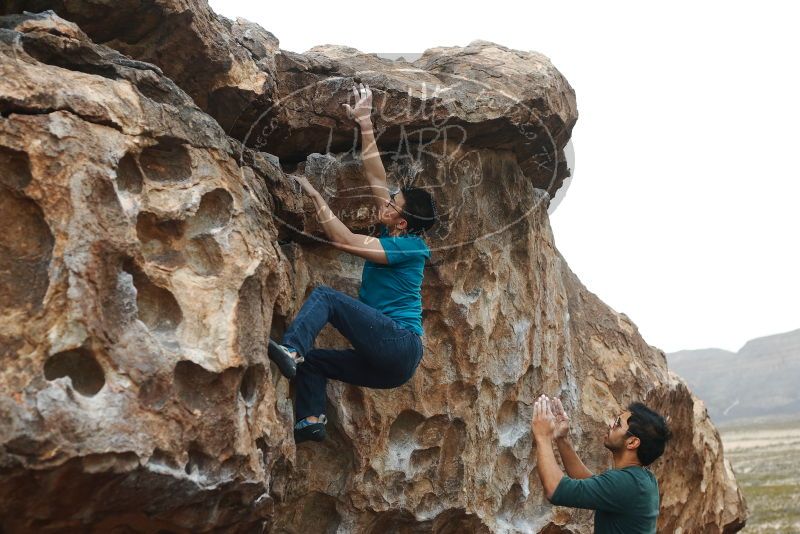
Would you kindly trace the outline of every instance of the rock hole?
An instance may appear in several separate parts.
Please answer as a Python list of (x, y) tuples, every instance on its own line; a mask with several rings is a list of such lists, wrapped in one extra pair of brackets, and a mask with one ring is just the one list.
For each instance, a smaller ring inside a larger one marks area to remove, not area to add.
[(218, 462), (211, 456), (203, 452), (193, 445), (188, 452), (188, 460), (184, 468), (187, 475), (191, 475), (195, 473), (201, 476), (206, 476), (212, 473), (218, 466)]
[(241, 370), (236, 368), (229, 369), (221, 373), (212, 372), (193, 362), (186, 360), (181, 360), (176, 366), (174, 372), (174, 385), (179, 397), (190, 409), (202, 411), (211, 410), (226, 410), (235, 401), (236, 389), (239, 385), (239, 374)]
[(131, 153), (127, 153), (120, 161), (117, 170), (117, 183), (120, 190), (136, 194), (141, 193), (143, 184), (143, 176), (135, 157)]
[(54, 238), (39, 206), (31, 200), (17, 195), (5, 187), (0, 187), (0, 264), (0, 311), (8, 309), (39, 309), (42, 305), (49, 283), (48, 272), (54, 244)]
[(59, 352), (52, 356), (45, 362), (44, 369), (45, 378), (51, 381), (65, 376), (69, 377), (74, 390), (85, 396), (94, 396), (103, 388), (105, 381), (103, 369), (92, 354), (83, 348)]
[(408, 467), (408, 463), (412, 454), (417, 447), (417, 443), (415, 437), (415, 430), (426, 420), (423, 416), (417, 412), (412, 410), (405, 410), (399, 414), (397, 418), (392, 424), (389, 431), (389, 439), (388, 448), (386, 456), (388, 464), (386, 469), (405, 472)]
[(397, 442), (409, 441), (413, 440), (416, 428), (425, 422), (425, 417), (419, 413), (413, 410), (403, 410), (398, 416), (392, 424), (390, 428), (389, 437), (390, 441)]
[(425, 421), (425, 417), (413, 410), (405, 410), (399, 414), (397, 418), (392, 424), (390, 428), (389, 437), (390, 442), (396, 444), (413, 442), (416, 428)]
[(9, 148), (0, 146), (0, 183), (8, 187), (13, 190), (22, 190), (29, 184), (32, 179), (30, 168), (30, 161), (27, 153)]
[(202, 197), (200, 205), (196, 213), (189, 221), (189, 234), (194, 235), (208, 233), (214, 230), (222, 228), (229, 223), (232, 215), (233, 207), (233, 199), (231, 195), (227, 190), (219, 188), (207, 193)]
[(137, 234), (142, 246), (142, 251), (147, 259), (166, 267), (176, 268), (182, 266), (185, 261), (180, 251), (181, 243), (184, 234), (185, 222), (176, 220), (160, 220), (155, 214), (148, 212), (141, 212), (137, 218)]
[[(440, 453), (440, 447), (432, 447), (425, 449), (418, 449), (413, 451), (410, 458), (410, 465), (415, 475), (435, 469), (438, 465)], [(431, 474), (435, 479), (435, 475), (432, 472)]]
[(218, 274), (222, 269), (224, 261), (221, 248), (212, 235), (204, 234), (193, 238), (188, 242), (185, 249), (187, 262), (192, 269), (198, 274), (205, 276), (212, 276)]
[(266, 438), (263, 436), (256, 439), (256, 446), (261, 453), (262, 462), (265, 467), (269, 464), (269, 447)]
[(174, 331), (182, 321), (182, 312), (176, 299), (168, 290), (154, 284), (147, 275), (138, 269), (132, 261), (126, 261), (122, 268), (132, 276), (134, 285), (137, 291), (136, 298), (138, 317), (148, 328), (157, 332), (165, 333)]
[(264, 381), (266, 374), (265, 369), (263, 365), (254, 365), (247, 368), (247, 369), (243, 374), (240, 386), (240, 394), (245, 403), (249, 406), (252, 406), (256, 401), (261, 385)]
[(164, 137), (160, 139), (158, 144), (145, 148), (140, 155), (139, 162), (146, 178), (158, 182), (179, 182), (188, 179), (191, 175), (191, 158), (186, 146), (177, 139)]
[(145, 277), (138, 282), (134, 280), (137, 290), (137, 307), (140, 320), (151, 329), (157, 332), (170, 332), (175, 330), (182, 321), (182, 313), (180, 307), (175, 298), (169, 291), (152, 283)]

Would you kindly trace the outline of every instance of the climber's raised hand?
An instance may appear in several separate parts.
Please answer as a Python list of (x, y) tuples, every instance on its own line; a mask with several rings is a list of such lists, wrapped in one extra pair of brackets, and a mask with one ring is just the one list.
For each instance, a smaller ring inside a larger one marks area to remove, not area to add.
[(534, 403), (533, 417), (531, 424), (533, 435), (538, 440), (550, 440), (553, 438), (556, 426), (555, 419), (550, 406), (550, 401), (546, 395), (541, 395)]
[(355, 105), (353, 108), (348, 104), (342, 104), (346, 109), (349, 118), (356, 120), (360, 124), (369, 123), (372, 109), (372, 92), (368, 85), (359, 82), (358, 86), (354, 86), (352, 90), (355, 97)]
[(564, 409), (560, 399), (553, 397), (550, 403), (551, 409), (555, 419), (555, 429), (553, 437), (559, 439), (567, 437), (569, 433), (570, 420)]
[(317, 194), (318, 194), (317, 190), (313, 187), (305, 176), (297, 175), (293, 175), (292, 178), (299, 184), (301, 188), (308, 196), (312, 197)]

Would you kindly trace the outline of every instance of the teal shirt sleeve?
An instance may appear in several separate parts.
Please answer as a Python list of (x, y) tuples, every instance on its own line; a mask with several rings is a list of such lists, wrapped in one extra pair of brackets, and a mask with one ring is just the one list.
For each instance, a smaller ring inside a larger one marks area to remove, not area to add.
[(611, 469), (601, 474), (583, 479), (573, 479), (565, 475), (558, 484), (550, 502), (554, 505), (621, 513), (625, 511), (628, 497), (628, 490), (632, 481), (628, 475), (619, 470)]
[(379, 238), (387, 257), (387, 261), (389, 265), (395, 265), (421, 256), (426, 257), (430, 256), (428, 249), (423, 240), (417, 237), (401, 236), (403, 237), (383, 237)]
[(426, 258), (430, 258), (430, 251), (425, 242), (419, 237), (410, 235), (404, 236), (389, 236), (388, 231), (385, 225), (380, 225), (380, 235), (379, 239), (386, 255), (388, 264), (395, 265), (421, 256)]

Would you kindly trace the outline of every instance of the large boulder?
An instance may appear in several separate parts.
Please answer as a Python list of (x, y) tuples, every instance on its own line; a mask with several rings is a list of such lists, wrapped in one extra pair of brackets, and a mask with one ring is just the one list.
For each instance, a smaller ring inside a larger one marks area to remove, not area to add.
[[(428, 240), (433, 252), (423, 289), (425, 355), (414, 379), (394, 390), (369, 390), (331, 381), (328, 389), (330, 437), (324, 444), (293, 445), (291, 388), (265, 356), (268, 335), (279, 336), (315, 284), (356, 292), (362, 262), (325, 244), (309, 203), (293, 185), (288, 172), (308, 175), (350, 226), (368, 233), (373, 225), (361, 194), (363, 170), (354, 145), (317, 150), (316, 124), (352, 130), (339, 109), (351, 82), (316, 67), (278, 70), (276, 94), (290, 94), (294, 74), (305, 73), (317, 85), (342, 85), (304, 107), (279, 111), (276, 132), (293, 121), (309, 135), (280, 137), (293, 161), (283, 162), (247, 139), (233, 137), (157, 66), (93, 43), (78, 26), (50, 12), (0, 17), (0, 219), (5, 229), (0, 245), (0, 523), (3, 532), (385, 532), (590, 532), (591, 513), (550, 506), (543, 497), (529, 426), (532, 399), (540, 393), (560, 396), (573, 416), (573, 440), (588, 466), (598, 472), (610, 466), (601, 440), (607, 420), (632, 400), (650, 401), (670, 417), (678, 436), (656, 469), (663, 493), (660, 528), (723, 533), (741, 528), (747, 512), (715, 431), (699, 402), (667, 368), (663, 352), (646, 344), (628, 317), (613, 311), (580, 284), (556, 249), (546, 210), (549, 199), (512, 135), (477, 135), (474, 144), (444, 135), (408, 141), (417, 156), (396, 159), (389, 175), (393, 184), (413, 183), (433, 190), (445, 218)], [(472, 134), (523, 120), (518, 112), (530, 102), (561, 151), (574, 121), (574, 94), (557, 97), (548, 84), (558, 77), (546, 68), (544, 78), (520, 76), (524, 98), (493, 119), (482, 110), (458, 118)], [(475, 42), (470, 50), (444, 49), (420, 57), (419, 82), (438, 69), (463, 75), (490, 55), (515, 72), (521, 69), (501, 46)], [(333, 48), (310, 53), (307, 61), (374, 61)], [(345, 347), (345, 339), (328, 327), (317, 343)], [(383, 115), (375, 122), (387, 132), (408, 122)], [(464, 84), (459, 102), (481, 100)], [(447, 128), (431, 117), (427, 128)], [(527, 65), (537, 55), (518, 56)]]

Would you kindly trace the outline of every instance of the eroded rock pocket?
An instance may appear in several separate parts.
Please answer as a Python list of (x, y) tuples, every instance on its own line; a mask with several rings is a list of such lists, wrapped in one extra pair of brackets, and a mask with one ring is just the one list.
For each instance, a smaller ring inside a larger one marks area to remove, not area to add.
[[(36, 203), (0, 185), (0, 226), (3, 230), (0, 234), (0, 311), (7, 309), (39, 309), (42, 305), (49, 283), (48, 271), (55, 241), (41, 209)], [(17, 177), (8, 178), (16, 183), (23, 183), (24, 177)]]
[(91, 352), (83, 348), (60, 352), (52, 356), (45, 362), (44, 369), (45, 378), (50, 381), (67, 376), (70, 380), (74, 390), (83, 395), (91, 397), (97, 394), (105, 384), (105, 378), (103, 369)]
[(242, 377), (240, 385), (240, 394), (245, 403), (249, 406), (253, 406), (256, 402), (261, 388), (265, 381), (266, 373), (265, 369), (263, 365), (254, 365), (247, 368)]
[(32, 179), (29, 157), (26, 153), (9, 148), (0, 146), (0, 179), (0, 184), (5, 185), (13, 190), (22, 190), (29, 184)]
[(128, 152), (120, 161), (117, 170), (117, 184), (120, 190), (130, 193), (137, 194), (141, 193), (143, 186), (143, 175), (135, 156)]
[(188, 234), (191, 236), (208, 233), (225, 227), (230, 221), (233, 211), (233, 198), (227, 190), (220, 188), (211, 191), (203, 195), (198, 209), (194, 216), (189, 219), (188, 224)]
[(155, 214), (148, 212), (141, 212), (137, 218), (136, 232), (142, 246), (142, 251), (146, 259), (167, 268), (174, 269), (185, 265), (185, 259), (181, 251), (185, 227), (184, 221), (176, 220), (161, 220)]
[(221, 272), (224, 266), (223, 250), (213, 234), (225, 227), (231, 219), (233, 202), (231, 195), (225, 189), (217, 189), (204, 195), (197, 212), (186, 220), (162, 219), (156, 214), (145, 211), (138, 214), (136, 227), (137, 235), (141, 243), (143, 253), (146, 259), (169, 269), (176, 269), (187, 265), (196, 273), (202, 276), (216, 276)]
[(123, 269), (131, 275), (136, 289), (136, 299), (138, 318), (150, 329), (156, 332), (174, 332), (183, 319), (182, 311), (177, 301), (170, 291), (157, 285), (131, 261), (125, 261)]
[(182, 360), (176, 364), (173, 377), (175, 389), (179, 398), (188, 408), (202, 412), (209, 411), (224, 413), (226, 409), (232, 409), (236, 401), (237, 390), (241, 387), (240, 380), (242, 372), (242, 368), (229, 368), (220, 373), (209, 371), (200, 365), (188, 360)]
[(181, 182), (189, 179), (191, 175), (191, 157), (186, 146), (180, 140), (169, 138), (161, 138), (157, 144), (144, 149), (139, 158), (140, 164), (146, 178), (155, 182), (170, 183)]
[(222, 269), (224, 264), (224, 260), (221, 248), (212, 235), (205, 234), (194, 237), (186, 244), (185, 253), (188, 264), (196, 273), (205, 276), (211, 276), (219, 274)]

